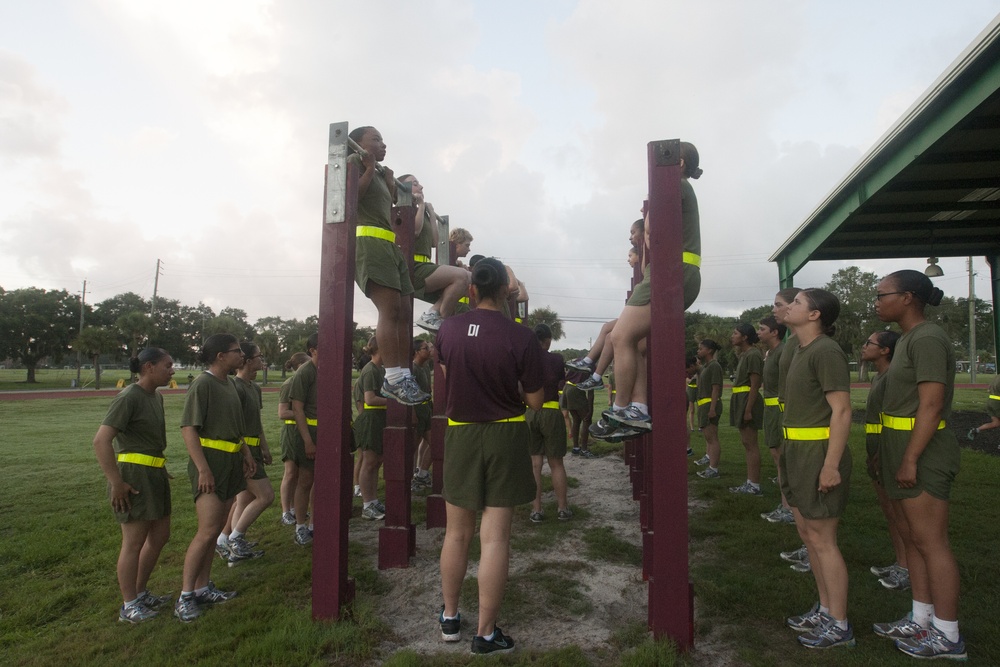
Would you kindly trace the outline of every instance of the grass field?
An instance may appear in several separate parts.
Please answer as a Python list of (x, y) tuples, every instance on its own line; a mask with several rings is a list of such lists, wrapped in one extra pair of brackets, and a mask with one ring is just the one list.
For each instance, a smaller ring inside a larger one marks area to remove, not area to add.
[[(351, 568), (359, 588), (351, 617), (339, 623), (313, 623), (310, 618), (310, 551), (293, 545), (289, 529), (277, 523), (278, 507), (271, 507), (250, 531), (268, 553), (264, 559), (232, 569), (214, 565), (213, 578), (223, 588), (240, 590), (240, 597), (187, 626), (166, 617), (135, 627), (115, 622), (120, 600), (113, 570), (121, 538), (105, 501), (104, 481), (89, 444), (110, 400), (105, 397), (0, 402), (0, 446), (5, 464), (4, 484), (0, 488), (0, 575), (5, 583), (0, 603), (0, 663), (22, 665), (138, 663), (143, 664), (411, 665), (464, 664), (469, 660), (420, 656), (407, 652), (384, 656), (380, 639), (392, 631), (372, 612), (376, 601), (392, 594), (385, 578), (374, 568), (375, 552), (352, 543)], [(851, 443), (855, 464), (851, 503), (841, 529), (841, 543), (851, 574), (850, 613), (858, 639), (857, 649), (816, 655), (798, 647), (782, 618), (809, 608), (815, 596), (812, 577), (791, 572), (776, 553), (799, 546), (793, 527), (767, 525), (757, 515), (777, 504), (777, 488), (765, 481), (765, 499), (735, 496), (726, 489), (743, 481), (742, 451), (734, 429), (723, 428), (723, 479), (707, 481), (690, 476), (691, 496), (700, 502), (691, 515), (692, 576), (698, 613), (695, 653), (675, 659), (668, 645), (651, 641), (641, 627), (621, 627), (612, 635), (614, 661), (568, 649), (500, 657), (497, 665), (678, 664), (715, 665), (717, 655), (733, 655), (738, 665), (899, 665), (912, 663), (870, 632), (871, 622), (897, 619), (908, 609), (909, 595), (882, 589), (867, 568), (888, 563), (892, 553), (863, 468), (863, 434), (855, 427)], [(962, 576), (962, 630), (969, 646), (970, 664), (1000, 665), (1000, 640), (994, 626), (1000, 600), (995, 498), (1000, 458), (964, 450), (963, 469), (953, 494), (951, 533)], [(184, 550), (196, 527), (179, 428), (168, 428), (168, 469), (174, 475), (172, 537), (150, 582), (154, 592), (178, 594)], [(588, 602), (573, 585), (571, 572), (562, 587), (552, 591), (541, 586), (551, 576), (539, 576), (539, 596), (518, 596), (505, 602), (504, 614), (516, 613), (522, 605), (574, 605), (585, 614)], [(619, 557), (634, 564), (638, 555), (595, 528), (588, 530), (586, 559)], [(277, 443), (276, 394), (264, 394), (268, 440)], [(179, 424), (183, 395), (165, 397), (168, 425)], [(982, 391), (968, 390), (969, 410), (982, 405)], [(593, 450), (615, 457), (621, 448), (602, 444)], [(705, 447), (696, 433), (692, 439), (699, 456)], [(773, 467), (765, 454), (764, 476), (773, 476)], [(280, 467), (269, 468), (276, 491)], [(418, 501), (413, 508), (418, 522), (424, 507)], [(514, 541), (514, 549), (535, 547)]]

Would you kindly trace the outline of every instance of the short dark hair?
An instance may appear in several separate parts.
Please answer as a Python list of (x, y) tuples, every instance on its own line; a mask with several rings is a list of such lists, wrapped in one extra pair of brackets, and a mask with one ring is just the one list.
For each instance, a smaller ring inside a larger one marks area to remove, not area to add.
[(714, 351), (718, 351), (722, 348), (715, 340), (707, 338), (700, 341), (699, 345), (703, 346)]
[(553, 336), (550, 326), (545, 323), (539, 323), (534, 328), (534, 333), (539, 341), (551, 340)]
[(894, 355), (896, 344), (901, 336), (901, 333), (891, 330), (884, 330), (876, 333), (876, 339), (879, 345), (889, 350), (888, 359), (890, 362)]
[(736, 325), (735, 330), (746, 337), (748, 342), (752, 345), (759, 342), (759, 335), (753, 326), (747, 323), (740, 323)]
[(234, 335), (226, 333), (220, 333), (209, 336), (206, 340), (198, 356), (198, 360), (205, 365), (209, 365), (214, 362), (218, 355), (227, 352), (232, 344), (238, 343), (238, 339)]
[(157, 364), (164, 358), (170, 356), (166, 350), (158, 347), (147, 347), (140, 352), (136, 357), (130, 359), (129, 365), (131, 373), (140, 373), (143, 366), (148, 363)]
[(786, 325), (777, 322), (776, 318), (772, 315), (768, 315), (758, 321), (760, 324), (772, 330), (777, 332), (779, 338), (783, 339), (786, 335), (787, 329)]
[(943, 297), (943, 291), (934, 286), (929, 277), (920, 271), (905, 269), (890, 274), (885, 278), (897, 287), (897, 291), (909, 292), (920, 301), (925, 304), (936, 306), (940, 304)]

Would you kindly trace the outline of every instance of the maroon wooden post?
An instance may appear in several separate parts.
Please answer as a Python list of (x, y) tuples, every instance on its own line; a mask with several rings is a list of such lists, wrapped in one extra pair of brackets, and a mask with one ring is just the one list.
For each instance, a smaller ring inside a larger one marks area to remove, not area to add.
[[(639, 500), (639, 485), (641, 481), (641, 465), (638, 454), (640, 444), (646, 437), (635, 439), (625, 441), (625, 461), (628, 467), (629, 479), (632, 486), (633, 500)], [(645, 254), (644, 243), (639, 247), (640, 261), (633, 269), (633, 275), (631, 279), (631, 286), (626, 295), (626, 303), (634, 291), (634, 287), (643, 280), (642, 266), (646, 259)], [(643, 518), (642, 506), (640, 506), (641, 525), (645, 526)]]
[(686, 397), (682, 380), (684, 371), (684, 317), (683, 290), (680, 143), (678, 139), (648, 143), (649, 187), (649, 223), (651, 227), (651, 264), (657, 267), (651, 290), (650, 375), (651, 412), (656, 426), (650, 436), (648, 469), (656, 471), (655, 482), (651, 488), (651, 542), (654, 555), (650, 562), (648, 597), (648, 624), (655, 637), (669, 637), (683, 651), (693, 646), (693, 596), (689, 582), (687, 478), (685, 424)]
[[(390, 399), (387, 408), (387, 424), (383, 434), (383, 478), (385, 483), (386, 501), (385, 525), (379, 529), (379, 550), (378, 569), (409, 567), (409, 557), (415, 554), (415, 527), (411, 522), (411, 480), (413, 468), (414, 432), (413, 409)], [(415, 207), (410, 204), (411, 198), (400, 189), (396, 196), (401, 205), (393, 208), (391, 217), (397, 245), (401, 248), (412, 277)], [(407, 335), (400, 354), (408, 367), (412, 362), (412, 335)], [(400, 317), (407, 322), (412, 322), (413, 297), (404, 297)]]
[(317, 619), (339, 619), (344, 606), (354, 598), (354, 581), (347, 576), (348, 530), (352, 507), (352, 483), (353, 461), (350, 450), (350, 392), (355, 254), (355, 230), (357, 207), (357, 168), (347, 166), (347, 122), (330, 125), (329, 154), (325, 180), (319, 312), (318, 421), (314, 492), (314, 530), (312, 577), (312, 616)]
[[(435, 347), (433, 386), (433, 411), (431, 427), (432, 486), (431, 491), (426, 500), (426, 528), (446, 528), (446, 508), (442, 493), (443, 485), (444, 441), (447, 419), (444, 412), (446, 399), (444, 374), (440, 365)], [(455, 244), (449, 240), (449, 216), (439, 216), (438, 227), (438, 242), (436, 250), (436, 260), (439, 265), (455, 265)]]

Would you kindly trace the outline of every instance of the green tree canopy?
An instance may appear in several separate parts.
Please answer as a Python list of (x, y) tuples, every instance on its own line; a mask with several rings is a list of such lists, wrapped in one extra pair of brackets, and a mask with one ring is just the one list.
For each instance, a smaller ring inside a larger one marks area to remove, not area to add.
[(0, 298), (0, 330), (3, 334), (0, 344), (0, 356), (11, 358), (24, 364), (27, 370), (26, 382), (34, 384), (36, 368), (42, 360), (51, 357), (57, 364), (68, 350), (69, 342), (78, 334), (79, 322), (79, 298), (63, 290), (46, 290), (32, 287), (4, 292)]
[(530, 328), (534, 329), (537, 324), (544, 323), (550, 327), (553, 337), (553, 341), (557, 341), (564, 337), (563, 323), (556, 312), (550, 308), (546, 307), (532, 309), (528, 314), (523, 323)]
[(111, 329), (101, 326), (90, 326), (84, 328), (72, 342), (72, 347), (77, 350), (83, 355), (92, 359), (95, 371), (95, 389), (101, 389), (101, 376), (100, 355), (112, 353), (116, 354), (121, 352), (122, 346), (118, 336)]

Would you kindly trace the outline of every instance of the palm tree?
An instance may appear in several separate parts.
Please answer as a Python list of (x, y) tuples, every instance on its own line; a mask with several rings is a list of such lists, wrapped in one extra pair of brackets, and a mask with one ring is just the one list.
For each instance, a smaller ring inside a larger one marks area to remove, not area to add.
[[(142, 343), (147, 339), (151, 329), (151, 321), (149, 317), (140, 311), (133, 311), (116, 318), (115, 327), (125, 339), (130, 358), (134, 358), (138, 356)], [(130, 382), (135, 382), (135, 375), (133, 372), (130, 376)]]
[(270, 364), (277, 361), (280, 351), (280, 340), (276, 332), (270, 331), (266, 331), (256, 336), (255, 342), (264, 358), (265, 364), (263, 368), (263, 384), (268, 384), (268, 369)]
[(95, 386), (98, 391), (101, 387), (101, 378), (100, 355), (120, 350), (120, 343), (114, 333), (106, 328), (92, 326), (85, 327), (70, 346), (93, 360), (95, 371)]

